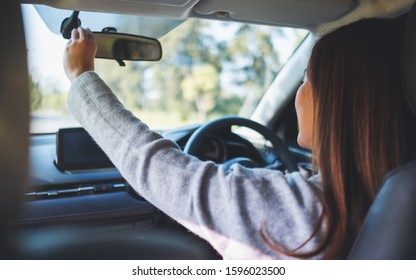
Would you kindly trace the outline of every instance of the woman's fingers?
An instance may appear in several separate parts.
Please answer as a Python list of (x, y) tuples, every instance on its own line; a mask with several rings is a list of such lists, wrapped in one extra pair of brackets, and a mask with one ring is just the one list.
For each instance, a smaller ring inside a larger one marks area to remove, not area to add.
[(66, 48), (64, 52), (64, 56), (63, 60), (65, 73), (66, 73), (68, 78), (72, 81), (77, 77), (83, 73), (87, 71), (94, 71), (94, 60), (96, 52), (97, 46), (95, 42), (94, 35), (89, 29), (85, 29), (81, 27), (79, 27), (71, 31), (71, 39), (68, 43)]
[(94, 36), (92, 32), (89, 28), (86, 28), (87, 35), (88, 39), (93, 40), (95, 40)]
[(73, 29), (72, 32), (72, 39), (89, 40), (95, 41), (94, 35), (93, 34), (89, 28), (83, 29), (85, 28), (79, 27), (77, 29)]
[(79, 35), (79, 39), (87, 39), (88, 37), (87, 31), (83, 28), (82, 27), (78, 27), (77, 32), (78, 30)]
[(78, 30), (74, 28), (71, 32), (71, 39), (79, 39), (80, 36)]

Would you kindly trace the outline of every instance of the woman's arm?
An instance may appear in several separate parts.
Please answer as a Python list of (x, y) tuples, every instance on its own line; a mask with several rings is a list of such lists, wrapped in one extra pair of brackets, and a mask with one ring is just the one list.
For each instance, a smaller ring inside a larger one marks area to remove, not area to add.
[[(170, 216), (207, 240), (226, 258), (281, 258), (285, 257), (268, 248), (260, 234), (260, 225), (265, 222), (267, 232), (282, 248), (293, 249), (307, 239), (315, 226), (321, 212), (318, 200), (304, 179), (297, 172), (292, 175), (295, 184), (291, 187), (280, 172), (262, 169), (247, 169), (235, 164), (231, 171), (225, 171), (222, 167), (211, 162), (202, 162), (194, 157), (184, 154), (175, 143), (150, 130), (120, 103), (109, 87), (90, 69), (91, 63), (71, 63), (76, 67), (68, 66), (68, 61), (65, 67), (71, 69), (68, 73), (75, 73), (68, 98), (68, 109), (107, 154), (133, 188), (150, 202)], [(73, 53), (71, 45), (67, 47), (65, 60), (84, 60), (83, 48), (87, 48), (88, 62), (94, 44), (85, 44)], [(316, 244), (314, 239), (306, 248), (311, 248)], [(71, 43), (80, 46), (77, 38)]]

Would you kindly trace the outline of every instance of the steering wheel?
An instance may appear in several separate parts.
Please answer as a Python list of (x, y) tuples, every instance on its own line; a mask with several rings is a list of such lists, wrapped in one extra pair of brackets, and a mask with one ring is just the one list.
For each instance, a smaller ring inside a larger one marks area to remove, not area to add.
[[(185, 153), (195, 156), (198, 150), (206, 138), (217, 131), (228, 129), (230, 132), (232, 126), (247, 127), (261, 134), (264, 138), (272, 143), (274, 154), (278, 157), (289, 172), (298, 171), (298, 167), (287, 146), (275, 133), (268, 128), (260, 124), (249, 119), (235, 116), (229, 116), (227, 117), (223, 117), (209, 122), (201, 126), (191, 135), (184, 148)], [(245, 158), (230, 159), (228, 163), (230, 165), (238, 162), (250, 167), (256, 165), (249, 161), (252, 160)]]

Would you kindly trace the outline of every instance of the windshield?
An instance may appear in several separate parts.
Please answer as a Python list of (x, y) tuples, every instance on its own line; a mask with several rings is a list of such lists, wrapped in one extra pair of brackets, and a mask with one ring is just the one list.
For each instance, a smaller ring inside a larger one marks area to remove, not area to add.
[[(108, 84), (126, 107), (153, 129), (169, 129), (189, 124), (200, 123), (225, 115), (239, 115), (248, 117), (254, 110), (263, 94), (270, 85), (283, 65), (307, 34), (305, 30), (248, 24), (197, 19), (177, 21), (157, 19), (165, 28), (155, 30), (153, 36), (159, 37), (163, 50), (163, 58), (157, 62), (126, 62), (126, 67), (120, 67), (116, 61), (95, 59), (95, 70)], [(60, 28), (48, 28), (40, 16), (48, 15), (47, 23), (60, 25), (61, 21), (72, 13), (44, 6), (35, 8), (31, 5), (22, 5), (28, 53), (29, 75), (31, 95), (31, 133), (55, 132), (58, 128), (80, 126), (68, 113), (66, 107), (66, 98), (70, 85), (63, 71), (62, 56), (67, 41), (60, 34), (54, 33)], [(132, 26), (147, 22), (150, 26), (155, 23), (156, 19), (130, 16), (123, 21), (126, 31), (121, 25), (117, 26), (120, 32), (135, 30)], [(96, 31), (108, 26), (109, 20), (105, 20), (105, 14), (100, 14), (91, 30)], [(80, 17), (84, 27), (88, 27), (88, 16), (84, 20), (81, 12)], [(108, 14), (113, 20), (118, 16)], [(153, 34), (138, 34), (149, 36)]]

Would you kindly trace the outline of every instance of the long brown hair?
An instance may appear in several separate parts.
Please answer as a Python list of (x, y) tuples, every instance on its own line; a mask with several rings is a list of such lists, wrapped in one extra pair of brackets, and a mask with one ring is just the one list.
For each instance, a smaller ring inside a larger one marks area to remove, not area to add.
[[(416, 157), (416, 117), (407, 103), (403, 91), (401, 79), (401, 44), (404, 25), (403, 20), (379, 19), (365, 19), (340, 28), (320, 38), (313, 47), (307, 71), (308, 79), (312, 83), (314, 114), (314, 127), (312, 148), (315, 164), (319, 167), (322, 184), (322, 193), (323, 213), (312, 235), (298, 248), (288, 251), (281, 248), (270, 240), (262, 224), (261, 234), (268, 245), (275, 250), (286, 255), (299, 258), (312, 257), (325, 251), (324, 258), (330, 259), (346, 257), (371, 204), (376, 195), (384, 177), (389, 171), (402, 165)], [(326, 232), (321, 243), (315, 250), (304, 253), (298, 252), (316, 233), (326, 223)]]
[(365, 19), (343, 27), (320, 38), (313, 48), (308, 67), (308, 77), (312, 85), (314, 96), (314, 121), (315, 127), (313, 141), (314, 159), (319, 167), (323, 185), (323, 202), (327, 210), (324, 214), (327, 225), (327, 236), (324, 241), (329, 243), (325, 258), (345, 258), (368, 210), (387, 172), (415, 158), (416, 134), (415, 124), (416, 119), (407, 103), (402, 89), (400, 56), (403, 25), (402, 20), (372, 19)]

